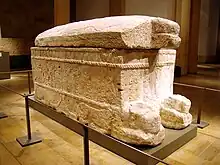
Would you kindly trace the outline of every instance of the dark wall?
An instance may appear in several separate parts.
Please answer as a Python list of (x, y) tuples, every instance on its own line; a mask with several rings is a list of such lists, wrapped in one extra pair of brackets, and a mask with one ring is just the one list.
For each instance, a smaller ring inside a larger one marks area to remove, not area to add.
[[(11, 70), (31, 69), (30, 54), (30, 47), (33, 43), (36, 36), (40, 33), (54, 26), (54, 7), (53, 0), (0, 0), (0, 23), (2, 38), (10, 38), (7, 43), (8, 44), (1, 42), (4, 45), (0, 45), (4, 51), (9, 52), (10, 56), (10, 66)], [(12, 55), (11, 50), (14, 50)], [(25, 40), (23, 42), (21, 38)], [(30, 44), (24, 44), (28, 42)], [(8, 42), (13, 42), (9, 44)], [(27, 51), (22, 51), (26, 49)], [(21, 52), (26, 52), (22, 54)]]
[(48, 29), (53, 26), (53, 0), (1, 0), (0, 3), (0, 24), (2, 33), (2, 37), (7, 38), (32, 38), (36, 37), (36, 35), (47, 29)]

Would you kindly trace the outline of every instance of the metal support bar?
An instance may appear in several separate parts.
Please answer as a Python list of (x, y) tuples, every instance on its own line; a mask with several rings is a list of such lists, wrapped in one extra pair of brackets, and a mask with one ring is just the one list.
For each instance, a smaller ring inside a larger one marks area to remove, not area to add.
[(27, 146), (41, 142), (42, 142), (42, 139), (36, 135), (31, 133), (31, 127), (30, 118), (29, 103), (28, 95), (26, 95), (25, 98), (25, 104), (26, 116), (27, 132), (27, 136), (21, 137), (16, 139), (21, 146), (23, 147)]
[(1, 112), (0, 113), (0, 119), (7, 118), (8, 117), (5, 113)]
[(32, 139), (31, 138), (31, 133), (30, 118), (30, 114), (29, 107), (28, 96), (25, 96), (25, 102), (26, 116), (27, 128), (28, 140)]
[(24, 73), (34, 71), (32, 70), (23, 70), (21, 71), (12, 71), (4, 72), (0, 72), (0, 74), (14, 73)]
[(200, 124), (201, 120), (202, 108), (202, 102), (200, 102), (198, 109), (197, 117), (196, 124)]
[(89, 161), (89, 142), (88, 131), (88, 127), (84, 126), (83, 125), (84, 130), (84, 134), (83, 138), (84, 142), (84, 165), (89, 165), (90, 164)]
[[(31, 133), (30, 115), (29, 106), (29, 101), (28, 97), (33, 95), (34, 94), (30, 94), (31, 93), (30, 88), (30, 86), (29, 86), (29, 95), (21, 94), (5, 86), (1, 85), (0, 86), (0, 87), (9, 91), (16, 94), (21, 96), (25, 98), (25, 104), (26, 116), (27, 132), (27, 136), (21, 137), (16, 139), (21, 146), (23, 147), (28, 146), (33, 144), (38, 143), (42, 141), (42, 139), (34, 134)], [(29, 83), (30, 79), (30, 74), (28, 77), (29, 80), (28, 81), (29, 85), (31, 83)]]
[[(83, 136), (84, 140), (84, 154), (85, 158), (89, 158), (89, 145), (87, 148), (86, 145), (89, 144), (89, 140), (104, 148), (136, 164), (141, 165), (154, 165), (160, 162), (167, 165), (167, 163), (162, 160), (173, 152), (196, 136), (197, 128), (196, 126), (192, 125), (182, 130), (166, 130), (167, 135), (165, 139), (162, 144), (153, 148), (137, 148), (134, 146), (129, 145), (125, 143), (110, 136), (101, 133), (75, 120), (69, 118), (62, 113), (58, 112), (49, 106), (35, 100), (34, 97), (29, 97), (29, 101), (30, 107), (44, 115), (52, 119), (73, 131)], [(84, 160), (84, 164), (89, 163), (89, 160)], [(85, 126), (87, 128), (85, 131)]]
[(204, 121), (201, 121), (202, 109), (202, 105), (205, 100), (205, 94), (206, 88), (203, 88), (202, 91), (201, 97), (202, 97), (198, 108), (197, 119), (192, 122), (195, 124), (197, 124), (197, 127), (202, 129), (208, 126), (210, 124)]
[[(2, 88), (6, 90), (19, 95), (23, 97), (25, 96), (21, 94), (5, 86), (1, 85), (0, 84), (0, 88)], [(0, 119), (7, 118), (8, 117), (5, 113), (1, 112), (0, 113)]]
[(3, 85), (0, 85), (1, 88), (6, 89), (6, 90), (18, 95), (22, 96), (20, 97), (25, 97), (25, 95), (24, 94), (20, 94), (20, 93), (14, 90), (13, 90), (10, 88)]
[(30, 72), (29, 71), (27, 72), (28, 76), (28, 84), (29, 94), (31, 94), (31, 83), (30, 76)]

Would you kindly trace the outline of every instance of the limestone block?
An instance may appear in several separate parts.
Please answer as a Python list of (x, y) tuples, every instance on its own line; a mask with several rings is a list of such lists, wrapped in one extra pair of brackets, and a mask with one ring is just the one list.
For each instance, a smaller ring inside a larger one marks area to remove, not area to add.
[(192, 116), (189, 112), (189, 110), (191, 106), (191, 101), (185, 97), (180, 95), (173, 95), (165, 99), (164, 100), (161, 104), (161, 108), (160, 113), (161, 119), (163, 126), (168, 127), (166, 128), (181, 129), (187, 127), (192, 121)]
[[(164, 112), (161, 108), (161, 101), (173, 95), (173, 83), (176, 52), (173, 48), (177, 48), (180, 44), (179, 31), (179, 25), (172, 21), (166, 19), (144, 16), (117, 16), (77, 22), (55, 27), (38, 35), (35, 41), (36, 47), (31, 48), (34, 86), (35, 90), (35, 99), (49, 106), (71, 118), (87, 124), (91, 127), (103, 133), (108, 134), (125, 142), (133, 144), (156, 145), (160, 144), (163, 140), (165, 136), (164, 128), (161, 123), (161, 119), (160, 115)], [(182, 122), (184, 126), (186, 119), (180, 115), (183, 113), (180, 107), (181, 112), (175, 110), (172, 114), (169, 110), (165, 115), (169, 114), (173, 119), (169, 121), (172, 125), (174, 120), (179, 115), (178, 124)], [(187, 104), (179, 105), (178, 98), (173, 98), (177, 102), (173, 101), (173, 108), (182, 106), (186, 108)], [(165, 106), (165, 110), (169, 109)]]
[(76, 47), (87, 47), (110, 48), (122, 48), (145, 49), (174, 48), (178, 48), (181, 40), (179, 34), (180, 28), (178, 24), (172, 21), (165, 19), (156, 17), (140, 16), (117, 16), (113, 17), (99, 18), (90, 20), (71, 23), (64, 25), (58, 26), (48, 30), (38, 35), (35, 41), (35, 46), (53, 46)]
[(174, 109), (162, 108), (160, 112), (160, 113), (162, 124), (164, 127), (176, 129), (181, 129), (187, 127), (190, 123), (191, 125), (192, 119), (192, 115), (189, 113), (182, 113), (175, 110)]
[[(157, 145), (163, 141), (165, 134), (164, 129), (161, 123), (159, 112), (160, 108), (158, 102), (154, 102), (155, 99), (167, 97), (173, 93), (172, 85), (176, 51), (171, 49), (149, 50), (133, 50), (93, 48), (60, 48), (38, 47), (31, 48), (32, 56), (33, 78), (35, 86), (35, 98), (40, 101), (52, 107), (58, 111), (64, 113), (72, 119), (77, 119), (103, 133), (109, 134), (123, 141), (134, 144), (140, 144)], [(164, 80), (164, 83), (160, 83)]]
[(161, 121), (160, 116), (158, 112), (160, 107), (155, 104), (149, 104), (145, 102), (141, 101), (132, 101), (134, 102), (129, 102), (124, 109), (124, 111), (120, 116), (119, 120), (115, 119), (114, 120), (111, 135), (117, 138), (122, 139), (129, 143), (134, 144), (156, 145), (160, 143), (164, 139), (165, 135), (165, 130), (161, 124)]
[(180, 112), (188, 113), (190, 109), (191, 105), (191, 101), (185, 97), (181, 95), (177, 94), (173, 94), (175, 95), (172, 95), (165, 99), (164, 100), (162, 104), (163, 107), (165, 108), (169, 108), (174, 109)]

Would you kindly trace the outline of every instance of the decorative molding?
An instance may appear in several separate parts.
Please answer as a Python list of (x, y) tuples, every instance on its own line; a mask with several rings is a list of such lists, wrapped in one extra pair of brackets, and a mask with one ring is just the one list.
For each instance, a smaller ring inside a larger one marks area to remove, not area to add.
[(35, 82), (36, 88), (37, 86), (39, 87), (47, 89), (63, 95), (70, 97), (79, 101), (81, 101), (88, 104), (93, 105), (99, 106), (101, 108), (108, 109), (117, 110), (117, 112), (120, 108), (120, 107), (112, 105), (105, 103), (98, 102), (88, 98), (81, 96), (80, 96), (67, 92), (66, 91), (51, 87), (52, 86), (45, 85), (41, 83), (37, 82)]
[[(119, 64), (104, 62), (87, 61), (81, 60), (69, 59), (65, 59), (50, 57), (34, 56), (30, 57), (33, 59), (40, 60), (52, 61), (68, 63), (83, 65), (97, 66), (100, 67), (118, 68), (123, 69), (149, 69), (150, 67), (148, 63), (137, 63), (123, 64)], [(174, 65), (174, 62), (169, 62), (170, 61), (166, 62), (163, 63), (161, 61), (160, 63), (158, 62), (154, 64), (156, 68), (157, 67), (161, 67), (165, 66)]]

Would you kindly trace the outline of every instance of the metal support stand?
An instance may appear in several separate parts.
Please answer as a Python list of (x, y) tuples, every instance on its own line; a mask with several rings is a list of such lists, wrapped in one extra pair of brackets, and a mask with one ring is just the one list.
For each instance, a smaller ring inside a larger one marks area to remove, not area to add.
[[(27, 131), (27, 136), (21, 137), (16, 139), (21, 146), (23, 147), (31, 145), (37, 143), (41, 142), (43, 140), (39, 137), (35, 135), (37, 134), (33, 133), (32, 135), (31, 131), (30, 120), (29, 101), (29, 96), (32, 96), (31, 91), (31, 83), (30, 74), (30, 70), (26, 71), (28, 74), (28, 89), (29, 94), (27, 95), (20, 94), (20, 93), (13, 90), (5, 86), (1, 85), (0, 86), (0, 87), (5, 89), (15, 94), (19, 95), (24, 98), (25, 98), (25, 103), (26, 115)], [(17, 71), (13, 72), (9, 72), (10, 73), (25, 73), (23, 72), (25, 71)], [(8, 116), (0, 113), (0, 119), (2, 114), (2, 117), (6, 117)], [(8, 72), (4, 72), (4, 73), (8, 73)], [(1, 75), (3, 72), (0, 73)]]
[(89, 140), (117, 155), (122, 157), (135, 164), (142, 165), (155, 165), (160, 162), (167, 165), (169, 164), (161, 159), (164, 159), (185, 144), (195, 137), (196, 137), (197, 133), (197, 126), (193, 124), (181, 130), (165, 129), (166, 133), (166, 136), (163, 142), (159, 145), (154, 147), (134, 146), (130, 145), (108, 135), (102, 133), (96, 130), (81, 123), (77, 120), (71, 119), (65, 115), (61, 113), (54, 110), (55, 109), (36, 100), (32, 96), (28, 98), (29, 100), (29, 104), (33, 109), (55, 121), (82, 136), (83, 136), (84, 157), (83, 164), (88, 165), (89, 163)]
[(8, 117), (5, 113), (1, 112), (0, 113), (0, 119), (7, 118)]
[(84, 165), (89, 165), (90, 164), (89, 161), (89, 144), (88, 131), (88, 127), (84, 126), (83, 125), (84, 133), (83, 139), (84, 141)]
[(28, 86), (29, 94), (31, 94), (31, 83), (30, 76), (30, 72), (29, 71), (27, 72), (28, 76)]
[(202, 98), (200, 103), (198, 109), (197, 119), (192, 122), (195, 124), (197, 124), (197, 127), (202, 129), (208, 126), (210, 124), (204, 121), (201, 121), (202, 107), (202, 103), (204, 102), (205, 98), (205, 89), (206, 91), (205, 87), (203, 90), (202, 88)]
[(31, 133), (30, 118), (29, 103), (28, 99), (28, 95), (26, 95), (25, 98), (25, 104), (26, 114), (27, 130), (27, 136), (21, 137), (16, 139), (19, 144), (23, 147), (27, 146), (41, 142), (42, 142), (42, 139), (34, 134)]

